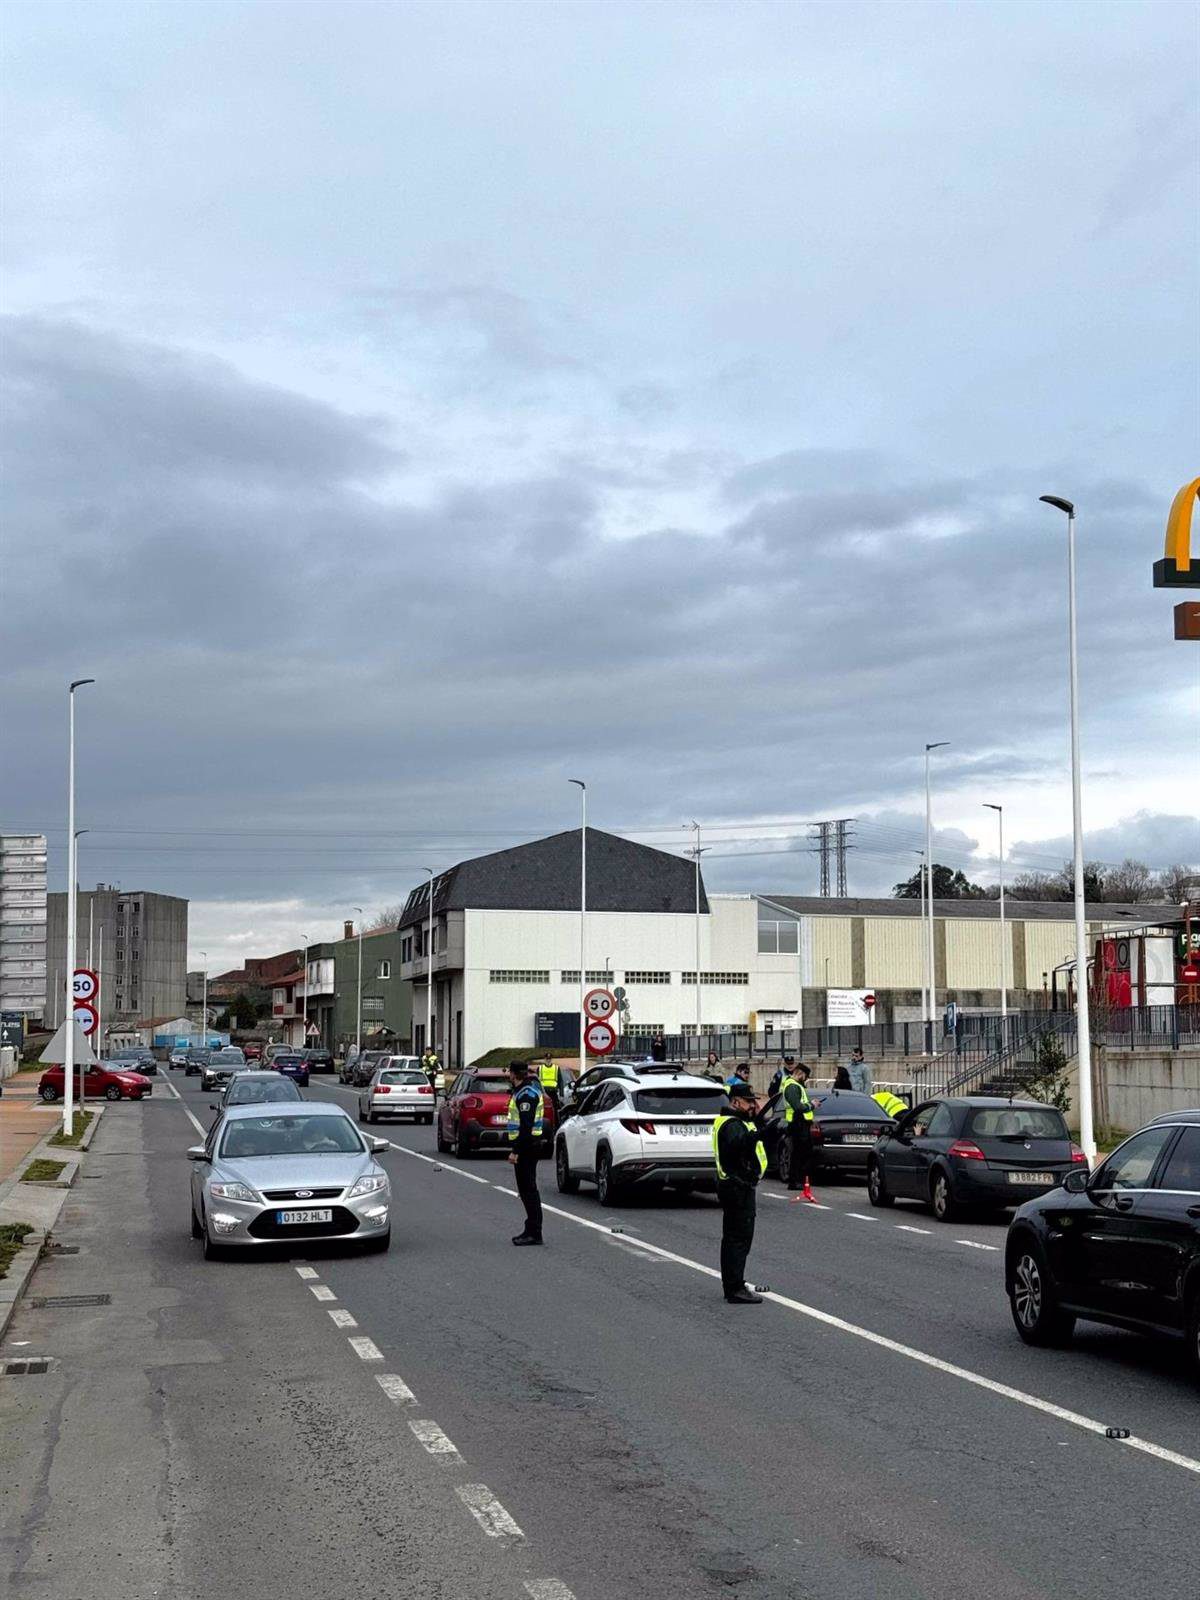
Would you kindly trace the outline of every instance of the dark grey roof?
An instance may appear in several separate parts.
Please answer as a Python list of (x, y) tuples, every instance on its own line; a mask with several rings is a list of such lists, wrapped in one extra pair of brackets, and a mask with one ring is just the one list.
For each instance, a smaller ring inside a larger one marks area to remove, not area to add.
[[(918, 899), (874, 898), (799, 897), (784, 895), (756, 895), (756, 899), (798, 915), (920, 918), (922, 902)], [(1111, 922), (1131, 919), (1142, 925), (1151, 925), (1159, 918), (1168, 921), (1179, 919), (1179, 907), (1141, 904), (1117, 904), (1089, 903), (1087, 908), (1088, 923)], [(1022, 902), (1010, 896), (1006, 898), (1006, 919), (1021, 921), (1072, 921), (1074, 916), (1073, 903), (1048, 901)], [(934, 901), (935, 915), (944, 918), (989, 920), (999, 918), (999, 899), (939, 899)]]
[[(460, 863), (434, 880), (434, 912), (469, 909), (578, 910), (580, 902), (580, 830), (576, 829)], [(590, 827), (587, 831), (587, 906), (589, 911), (649, 913), (693, 913), (695, 909), (695, 868), (688, 860)], [(421, 885), (410, 893), (398, 926), (405, 928), (421, 922), (428, 913), (428, 885)], [(709, 911), (707, 897), (701, 880), (701, 912)]]

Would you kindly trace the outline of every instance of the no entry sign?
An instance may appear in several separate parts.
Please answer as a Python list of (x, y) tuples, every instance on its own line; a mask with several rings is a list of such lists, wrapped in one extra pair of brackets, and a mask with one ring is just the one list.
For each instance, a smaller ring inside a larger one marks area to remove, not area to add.
[(584, 1041), (587, 1051), (594, 1055), (605, 1055), (613, 1049), (616, 1043), (616, 1035), (612, 1027), (605, 1021), (592, 1021), (587, 1024), (584, 1034)]
[(616, 999), (613, 993), (603, 988), (595, 988), (586, 993), (583, 1004), (585, 1017), (592, 1021), (606, 1021), (614, 1015), (618, 1009)]

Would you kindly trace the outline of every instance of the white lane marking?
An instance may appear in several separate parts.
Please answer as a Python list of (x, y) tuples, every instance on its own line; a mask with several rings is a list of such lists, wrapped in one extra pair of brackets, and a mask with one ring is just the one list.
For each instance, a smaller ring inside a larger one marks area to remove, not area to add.
[(933, 1230), (902, 1224), (895, 1224), (896, 1230), (916, 1234), (929, 1236)]
[(846, 1212), (845, 1215), (856, 1220), (860, 1220), (873, 1223), (879, 1220), (872, 1215), (853, 1212)]
[(549, 1579), (525, 1580), (524, 1587), (531, 1600), (575, 1600), (573, 1593), (558, 1579)]
[(183, 1108), (186, 1115), (203, 1140), (207, 1137), (208, 1131), (190, 1110), (168, 1076), (165, 1080), (165, 1086)]
[(318, 1274), (316, 1270), (309, 1266), (296, 1266), (295, 1270), (298, 1276), (304, 1280), (314, 1280), (318, 1278)]
[(389, 1399), (398, 1404), (406, 1404), (415, 1402), (415, 1396), (403, 1379), (397, 1374), (376, 1374), (376, 1379), (385, 1394)]
[(335, 1326), (341, 1329), (354, 1328), (358, 1326), (356, 1319), (349, 1311), (340, 1308), (328, 1311), (328, 1314), (333, 1321)]
[[(387, 1144), (392, 1149), (438, 1167), (444, 1171), (468, 1180), (487, 1185), (491, 1182), (484, 1177), (465, 1171), (461, 1167), (449, 1165), (442, 1156), (431, 1156), (388, 1140)], [(334, 1083), (326, 1086), (347, 1093), (353, 1093), (357, 1098), (357, 1091), (348, 1090), (345, 1086)]]
[(337, 1297), (333, 1290), (322, 1284), (310, 1284), (309, 1285), (311, 1292), (317, 1300), (322, 1302), (335, 1301)]
[(457, 1487), (456, 1493), (473, 1516), (486, 1535), (493, 1537), (524, 1537), (520, 1527), (487, 1487), (481, 1484), (469, 1484)]
[(383, 1360), (382, 1353), (370, 1338), (360, 1336), (350, 1338), (348, 1342), (357, 1355), (364, 1361)]
[(502, 1184), (493, 1183), (491, 1186), (498, 1191), (515, 1196), (518, 1191)]
[(421, 1444), (431, 1454), (458, 1456), (459, 1452), (437, 1423), (431, 1420), (414, 1420), (409, 1421), (410, 1429)]
[(957, 1239), (953, 1242), (975, 1249), (986, 1251), (998, 1252), (1000, 1247), (967, 1239)]

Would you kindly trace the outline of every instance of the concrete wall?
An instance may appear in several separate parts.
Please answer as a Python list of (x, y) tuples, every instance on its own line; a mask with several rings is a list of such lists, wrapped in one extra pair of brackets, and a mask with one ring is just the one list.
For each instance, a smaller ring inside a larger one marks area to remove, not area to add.
[(1107, 1114), (1112, 1125), (1132, 1131), (1158, 1116), (1173, 1111), (1200, 1108), (1200, 1050), (1163, 1051), (1123, 1051), (1106, 1048), (1097, 1052), (1098, 1073), (1103, 1073), (1107, 1097)]

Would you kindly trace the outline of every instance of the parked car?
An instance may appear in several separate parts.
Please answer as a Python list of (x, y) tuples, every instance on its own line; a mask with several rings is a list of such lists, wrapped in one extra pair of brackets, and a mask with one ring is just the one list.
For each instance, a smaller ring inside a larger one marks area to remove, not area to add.
[(351, 1081), (354, 1066), (361, 1052), (357, 1047), (348, 1047), (338, 1071), (339, 1081), (343, 1084), (347, 1084)]
[(277, 1052), (271, 1059), (269, 1069), (282, 1074), (305, 1088), (309, 1082), (309, 1065), (303, 1051)]
[(307, 1047), (301, 1052), (308, 1062), (310, 1073), (334, 1073), (336, 1069), (334, 1054), (323, 1047)]
[(342, 1107), (308, 1100), (299, 1104), (231, 1107), (218, 1118), (202, 1144), (191, 1147), (191, 1236), (203, 1240), (207, 1260), (231, 1248), (244, 1250), (300, 1239), (354, 1240), (375, 1251), (387, 1250), (390, 1240), (390, 1184), (386, 1173), (374, 1159), (387, 1142), (362, 1135)]
[(1058, 1186), (1072, 1169), (1087, 1162), (1083, 1152), (1072, 1144), (1062, 1112), (1039, 1102), (982, 1096), (960, 1097), (943, 1096), (923, 1103), (899, 1118), (868, 1156), (868, 1193), (873, 1206), (889, 1206), (898, 1198), (916, 1199), (929, 1205), (938, 1221), (951, 1222), (964, 1208), (976, 1207), (994, 1210), (1017, 1206)]
[[(437, 1111), (437, 1149), (443, 1153), (452, 1150), (461, 1159), (471, 1156), (484, 1149), (508, 1147), (507, 1120), (508, 1104), (512, 1091), (507, 1076), (493, 1072), (479, 1072), (469, 1069), (456, 1075)], [(547, 1098), (545, 1107), (543, 1148), (547, 1151), (553, 1148), (553, 1137), (556, 1119), (552, 1102)]]
[(224, 1111), (236, 1104), (303, 1103), (303, 1099), (294, 1081), (278, 1072), (269, 1070), (246, 1070), (237, 1072), (229, 1081), (219, 1102), (212, 1102), (210, 1109)]
[(576, 1114), (581, 1104), (600, 1083), (616, 1078), (636, 1078), (636, 1071), (632, 1064), (605, 1060), (602, 1064), (591, 1066), (571, 1081), (560, 1106), (560, 1122)]
[[(851, 1091), (830, 1089), (809, 1091), (814, 1113), (812, 1127), (813, 1153), (811, 1174), (867, 1176), (869, 1157), (879, 1136), (893, 1126), (892, 1121), (871, 1096)], [(785, 1185), (790, 1181), (790, 1142), (786, 1135), (787, 1124), (782, 1096), (776, 1094), (766, 1102), (761, 1119), (763, 1140), (768, 1158), (768, 1171), (774, 1171)]]
[(146, 1076), (158, 1076), (158, 1061), (149, 1047), (127, 1046), (112, 1051), (104, 1059), (106, 1063), (116, 1070), (129, 1070), (136, 1071)]
[(409, 1117), (415, 1122), (430, 1124), (433, 1120), (434, 1092), (426, 1074), (413, 1057), (391, 1057), (379, 1067), (359, 1095), (358, 1112), (359, 1120), (373, 1123), (383, 1117), (394, 1118)]
[(262, 1053), (260, 1059), (264, 1067), (270, 1065), (276, 1055), (282, 1053), (294, 1053), (302, 1047), (295, 1046), (279, 1041), (269, 1041), (262, 1049)]
[(186, 1052), (185, 1076), (190, 1076), (201, 1072), (208, 1063), (212, 1052), (207, 1049), (191, 1048)]
[(679, 1071), (652, 1078), (615, 1076), (598, 1084), (559, 1131), (554, 1144), (557, 1188), (568, 1194), (578, 1191), (581, 1181), (594, 1182), (601, 1205), (614, 1205), (631, 1187), (671, 1187), (684, 1191), (716, 1188), (716, 1169), (711, 1130), (715, 1116), (729, 1104), (723, 1088), (697, 1075)]
[[(152, 1083), (145, 1075), (130, 1070), (113, 1068), (102, 1062), (86, 1069), (83, 1080), (84, 1092), (88, 1098), (104, 1098), (111, 1101), (123, 1099), (140, 1100), (152, 1095)], [(65, 1080), (63, 1065), (53, 1065), (45, 1071), (39, 1081), (38, 1092), (44, 1102), (51, 1103), (63, 1097)], [(78, 1084), (78, 1068), (75, 1077)]]
[(244, 1054), (239, 1047), (226, 1047), (211, 1053), (208, 1061), (201, 1070), (201, 1090), (208, 1090), (226, 1085), (235, 1073), (243, 1071), (246, 1065)]
[(370, 1081), (378, 1067), (388, 1059), (389, 1052), (380, 1050), (364, 1051), (355, 1061), (348, 1081), (352, 1086), (363, 1087)]
[(1083, 1164), (1075, 1164), (1060, 1186), (1021, 1205), (1010, 1225), (1006, 1248), (1006, 1285), (1016, 1331), (1027, 1344), (1042, 1345), (1067, 1342), (1078, 1318), (1185, 1339), (1186, 1358), (1194, 1377), (1200, 1381), (1200, 1109), (1166, 1114), (1131, 1136), (1089, 1174)]

